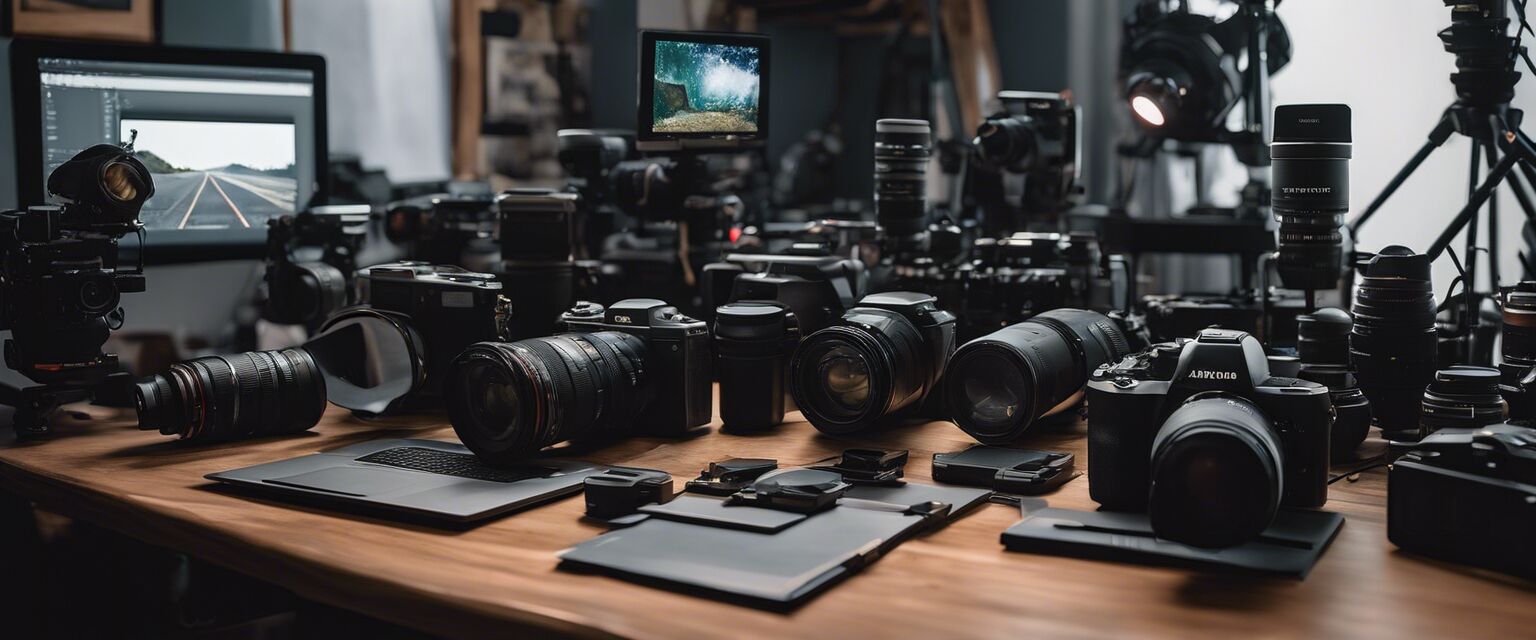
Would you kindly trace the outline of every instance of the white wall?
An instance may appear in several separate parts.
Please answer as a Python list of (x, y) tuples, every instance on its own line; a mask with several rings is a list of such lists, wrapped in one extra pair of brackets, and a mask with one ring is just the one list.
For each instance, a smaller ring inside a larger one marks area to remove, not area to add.
[[(1309, 102), (1345, 102), (1353, 108), (1354, 157), (1351, 168), (1351, 216), (1361, 212), (1424, 141), (1454, 94), (1448, 75), (1455, 69), (1452, 55), (1445, 52), (1436, 33), (1450, 24), (1450, 10), (1437, 0), (1287, 0), (1277, 9), (1295, 43), (1292, 63), (1273, 78), (1274, 104)], [(1466, 201), (1470, 140), (1455, 134), (1398, 191), (1364, 228), (1359, 245), (1371, 251), (1390, 244), (1402, 244), (1423, 252)], [(1520, 232), (1524, 219), (1511, 192), (1505, 188), (1499, 195), (1501, 271), (1506, 285), (1520, 276), (1515, 251), (1521, 247)], [(1536, 109), (1536, 83), (1522, 67), (1514, 107)], [(1436, 297), (1442, 296), (1457, 272), (1444, 254), (1434, 265)], [(1459, 255), (1465, 246), (1463, 238), (1453, 245)]]

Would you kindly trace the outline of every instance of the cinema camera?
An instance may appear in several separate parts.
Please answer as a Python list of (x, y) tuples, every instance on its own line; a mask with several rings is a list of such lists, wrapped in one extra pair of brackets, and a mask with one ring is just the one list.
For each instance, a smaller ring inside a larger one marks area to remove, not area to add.
[(268, 221), (267, 259), (264, 281), (266, 288), (265, 320), (281, 324), (303, 324), (313, 329), (333, 312), (348, 304), (352, 274), (357, 268), (356, 259), (366, 235), (371, 213), (369, 205), (335, 205), (314, 207), (294, 215), (281, 216)]
[(1069, 207), (1080, 189), (1076, 179), (1079, 162), (1079, 110), (1067, 94), (1019, 91), (1000, 91), (997, 98), (1003, 109), (987, 118), (978, 128), (972, 144), (981, 172), (973, 177), (972, 188), (982, 215), (981, 234), (991, 237), (1031, 229), (1054, 229), (1057, 216)]
[(48, 417), (60, 404), (85, 400), (117, 390), (125, 400), (132, 383), (130, 374), (121, 370), (116, 355), (101, 352), (111, 330), (122, 326), (121, 294), (145, 291), (142, 258), (133, 270), (119, 268), (119, 240), (128, 233), (144, 234), (138, 215), (144, 203), (155, 191), (149, 170), (134, 155), (132, 138), (123, 145), (99, 144), (86, 149), (56, 168), (47, 179), (47, 191), (61, 203), (0, 213), (0, 328), (12, 331), (4, 350), (6, 366), (26, 380), (7, 376), (0, 388), (0, 401), (16, 409), (13, 425), (20, 438), (40, 437), (49, 433)]

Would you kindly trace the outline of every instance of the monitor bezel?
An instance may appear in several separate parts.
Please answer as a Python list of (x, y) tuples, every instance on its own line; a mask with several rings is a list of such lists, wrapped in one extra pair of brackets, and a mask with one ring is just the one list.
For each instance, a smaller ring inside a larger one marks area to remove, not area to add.
[[(637, 113), (636, 144), (638, 150), (651, 151), (694, 148), (705, 149), (755, 148), (765, 145), (769, 135), (771, 122), (769, 110), (770, 102), (771, 39), (764, 34), (690, 31), (641, 30), (639, 41), (637, 83)], [(658, 40), (662, 40), (755, 47), (759, 50), (758, 130), (753, 134), (730, 133), (656, 133), (652, 131), (653, 117), (655, 45)]]
[[(161, 47), (35, 39), (15, 39), (10, 44), (10, 63), (15, 160), (18, 208), (46, 203), (43, 169), (40, 59), (57, 58), (137, 63), (274, 68), (309, 71), (313, 80), (314, 160), (315, 192), (320, 195), (329, 192), (325, 59), (320, 55), (181, 47)], [(265, 255), (266, 228), (253, 228), (248, 230), (178, 231), (174, 234), (149, 232), (142, 250), (146, 264), (257, 258)]]

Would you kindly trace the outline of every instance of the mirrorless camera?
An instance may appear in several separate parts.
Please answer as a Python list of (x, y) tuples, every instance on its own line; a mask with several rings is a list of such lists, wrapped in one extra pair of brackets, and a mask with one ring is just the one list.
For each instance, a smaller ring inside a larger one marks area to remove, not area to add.
[(645, 434), (680, 435), (711, 421), (711, 367), (708, 329), (705, 323), (679, 313), (675, 307), (655, 299), (627, 299), (608, 307), (582, 301), (561, 316), (562, 334), (513, 342), (482, 342), (469, 347), (455, 358), (451, 397), (447, 406), (450, 420), (463, 443), (488, 463), (505, 463), (523, 459), (548, 446), (571, 440), (592, 440)]
[(472, 343), (497, 339), (497, 299), (503, 288), (492, 274), (471, 272), (455, 266), (408, 261), (366, 267), (356, 273), (357, 304), (333, 314), (304, 347), (312, 354), (324, 378), (329, 401), (367, 416), (441, 407), (452, 359)]
[(1229, 547), (1255, 538), (1271, 523), (1279, 507), (1317, 507), (1326, 502), (1332, 408), (1327, 387), (1303, 380), (1271, 376), (1264, 350), (1257, 339), (1242, 331), (1206, 329), (1195, 338), (1160, 344), (1095, 372), (1088, 385), (1089, 418), (1090, 496), (1109, 510), (1148, 511), (1156, 536), (1203, 548)]
[(1536, 579), (1536, 555), (1530, 552), (1529, 540), (1536, 531), (1536, 429), (1504, 423), (1469, 429), (1445, 429), (1425, 437), (1391, 465), (1388, 473), (1387, 534), (1390, 542), (1411, 553)]
[(294, 215), (284, 215), (268, 221), (266, 270), (263, 278), (266, 289), (265, 320), (281, 324), (301, 324), (314, 328), (334, 311), (348, 304), (351, 289), (350, 282), (356, 267), (357, 254), (366, 235), (371, 213), (369, 205), (337, 205), (315, 207)]
[(102, 144), (88, 148), (56, 168), (47, 179), (48, 192), (62, 203), (0, 213), (0, 328), (12, 332), (3, 349), (7, 367), (37, 384), (0, 384), (0, 401), (17, 409), (12, 422), (19, 438), (38, 437), (48, 433), (47, 418), (59, 404), (89, 399), (108, 385), (127, 393), (130, 377), (119, 369), (117, 357), (101, 350), (111, 331), (122, 325), (121, 294), (145, 291), (142, 259), (133, 270), (120, 267), (118, 242), (127, 233), (143, 234), (138, 212), (155, 190), (150, 173), (133, 154), (132, 140), (122, 146)]

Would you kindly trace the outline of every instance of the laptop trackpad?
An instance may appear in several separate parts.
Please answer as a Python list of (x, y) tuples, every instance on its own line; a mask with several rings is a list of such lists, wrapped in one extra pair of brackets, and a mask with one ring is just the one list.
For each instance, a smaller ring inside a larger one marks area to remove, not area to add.
[(352, 496), (365, 496), (389, 493), (412, 486), (422, 487), (424, 483), (421, 474), (391, 470), (340, 466), (277, 478), (265, 479), (267, 483), (290, 486)]

